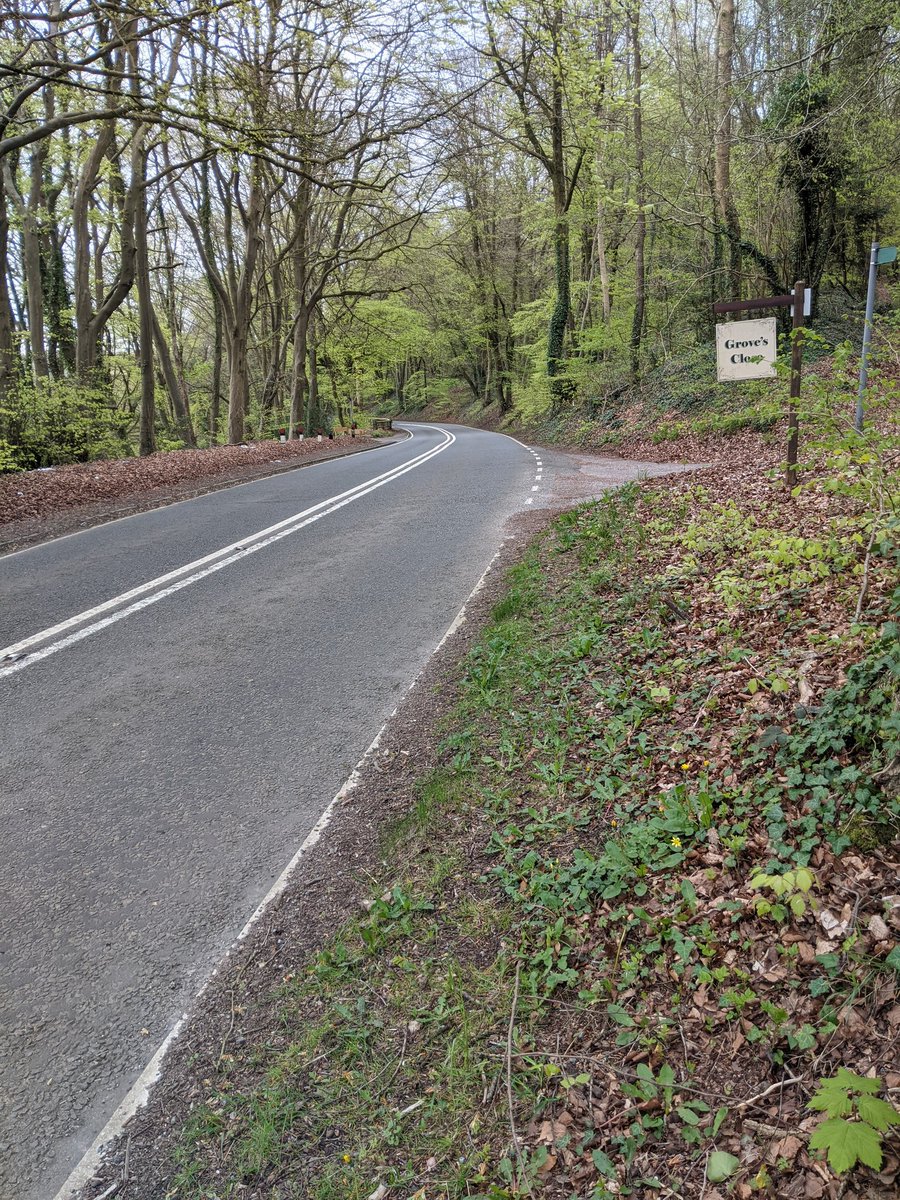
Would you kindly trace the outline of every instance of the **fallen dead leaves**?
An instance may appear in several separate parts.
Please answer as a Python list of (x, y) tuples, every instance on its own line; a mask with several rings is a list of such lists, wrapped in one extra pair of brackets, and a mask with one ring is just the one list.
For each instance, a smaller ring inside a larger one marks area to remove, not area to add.
[[(752, 1196), (881, 1200), (898, 1195), (900, 1149), (896, 1135), (885, 1136), (883, 1167), (839, 1179), (806, 1147), (821, 1117), (805, 1108), (816, 1082), (841, 1066), (883, 1082), (895, 1104), (900, 1093), (900, 976), (890, 969), (872, 970), (900, 946), (900, 842), (836, 854), (823, 842), (811, 854), (816, 887), (802, 911), (781, 924), (758, 915), (747, 862), (763, 867), (771, 853), (764, 827), (750, 828), (742, 869), (728, 868), (715, 832), (684, 864), (698, 903), (692, 919), (721, 936), (721, 948), (705, 965), (747, 982), (728, 1007), (717, 988), (662, 966), (636, 986), (622, 987), (606, 968), (639, 951), (639, 938), (611, 938), (606, 925), (619, 900), (600, 905), (579, 923), (578, 961), (585, 964), (580, 986), (603, 982), (611, 998), (641, 1022), (644, 1034), (632, 1048), (616, 1045), (617, 1028), (563, 1000), (535, 1037), (534, 1056), (548, 1055), (571, 1078), (583, 1072), (590, 1085), (569, 1087), (526, 1126), (527, 1145), (547, 1151), (538, 1175), (542, 1194), (560, 1200), (618, 1194), (749, 1200)], [(796, 723), (798, 706), (808, 709), (846, 681), (848, 668), (864, 654), (865, 644), (851, 629), (856, 578), (839, 572), (751, 607), (728, 607), (713, 586), (717, 563), (700, 555), (700, 566), (673, 600), (665, 658), (690, 662), (690, 703), (682, 690), (668, 709), (640, 726), (647, 745), (653, 747), (646, 773), (661, 794), (677, 785), (682, 773), (706, 771), (724, 787), (740, 789), (758, 767), (743, 758), (748, 716), (759, 724), (762, 745), (777, 746)], [(814, 489), (788, 500), (771, 470), (781, 454), (779, 438), (748, 434), (707, 443), (687, 438), (674, 446), (675, 454), (715, 463), (696, 475), (646, 485), (672, 506), (685, 501), (684, 526), (710, 502), (735, 504), (746, 519), (792, 536), (817, 537), (829, 519), (853, 514), (837, 499)], [(704, 1176), (702, 1157), (669, 1125), (637, 1147), (625, 1172), (619, 1148), (638, 1115), (660, 1107), (660, 1098), (638, 1101), (621, 1089), (640, 1062), (656, 1072), (664, 1062), (691, 1084), (688, 1091), (730, 1111), (714, 1144), (740, 1163), (733, 1179), (717, 1184)], [(601, 722), (605, 711), (590, 684), (615, 676), (615, 651), (608, 640), (579, 697)], [(652, 929), (678, 919), (679, 896), (654, 888), (640, 902)], [(683, 553), (675, 540), (665, 552), (651, 545), (636, 574), (678, 573)], [(882, 564), (868, 600), (877, 611), (897, 581), (895, 572)], [(629, 670), (644, 671), (644, 693), (659, 683), (654, 652), (648, 650), (642, 667), (639, 653), (630, 652)], [(726, 664), (715, 653), (726, 629), (733, 628), (743, 656)], [(599, 1175), (590, 1147), (598, 1147), (616, 1163), (616, 1178)], [(704, 734), (702, 756), (677, 750), (698, 728)], [(652, 456), (651, 444), (632, 440), (623, 453), (637, 457)], [(775, 666), (779, 688), (759, 686)], [(655, 506), (638, 504), (638, 513), (652, 521)]]
[(206, 449), (160, 452), (146, 457), (91, 462), (0, 476), (0, 526), (27, 518), (43, 518), (59, 512), (103, 501), (121, 501), (191, 481), (201, 484), (240, 470), (303, 459), (312, 459), (343, 449), (355, 449), (373, 440), (360, 434), (356, 439), (346, 436), (321, 440), (267, 441), (244, 445), (210, 447)]

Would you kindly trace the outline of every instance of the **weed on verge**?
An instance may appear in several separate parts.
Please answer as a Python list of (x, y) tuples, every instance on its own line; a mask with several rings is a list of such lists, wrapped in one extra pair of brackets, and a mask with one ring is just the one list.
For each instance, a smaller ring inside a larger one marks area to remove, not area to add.
[(393, 836), (394, 871), (374, 891), (366, 913), (341, 931), (311, 966), (282, 981), (279, 1037), (241, 1051), (241, 1080), (255, 1055), (256, 1085), (231, 1088), (229, 1062), (222, 1062), (183, 1137), (172, 1195), (183, 1197), (465, 1197), (743, 1196), (892, 1196), (898, 1173), (896, 1126), (900, 899), (896, 894), (900, 777), (900, 652), (896, 553), (890, 531), (870, 540), (867, 514), (853, 499), (813, 485), (786, 507), (772, 484), (756, 472), (739, 479), (713, 474), (630, 490), (564, 515), (526, 554), (461, 674), (458, 705), (445, 731), (443, 768), (421, 782), (419, 804)]

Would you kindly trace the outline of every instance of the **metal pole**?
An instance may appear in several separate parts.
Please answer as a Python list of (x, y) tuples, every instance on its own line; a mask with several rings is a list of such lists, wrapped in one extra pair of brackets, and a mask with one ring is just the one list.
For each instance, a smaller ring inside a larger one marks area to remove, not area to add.
[(869, 349), (871, 341), (874, 312), (879, 247), (879, 241), (874, 241), (871, 248), (863, 339), (858, 392), (855, 419), (855, 430), (861, 432), (863, 428), (863, 398), (867, 386)]
[(789, 430), (787, 452), (786, 484), (790, 490), (796, 485), (796, 471), (799, 427), (797, 409), (797, 401), (800, 395), (801, 382), (805, 292), (805, 280), (799, 280), (794, 283), (792, 313), (792, 340), (789, 415)]

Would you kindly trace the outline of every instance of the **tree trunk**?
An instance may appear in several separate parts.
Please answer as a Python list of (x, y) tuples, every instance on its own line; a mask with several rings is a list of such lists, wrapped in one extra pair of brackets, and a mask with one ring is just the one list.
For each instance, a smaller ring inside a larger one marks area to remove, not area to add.
[(550, 379), (550, 390), (554, 409), (558, 409), (570, 396), (571, 388), (568, 381), (563, 378), (565, 354), (565, 336), (570, 310), (570, 253), (568, 212), (569, 188), (564, 147), (564, 100), (561, 65), (558, 60), (563, 18), (562, 4), (557, 0), (553, 14), (552, 35), (556, 61), (552, 84), (551, 107), (551, 178), (555, 211), (554, 246), (556, 298), (548, 329), (547, 373)]
[(559, 375), (564, 369), (564, 339), (568, 320), (570, 301), (569, 225), (565, 216), (558, 216), (554, 231), (554, 248), (556, 297), (548, 331), (548, 346), (547, 369), (551, 382), (551, 391), (555, 402), (563, 399), (564, 388), (560, 387)]
[(44, 305), (44, 276), (41, 240), (41, 212), (44, 200), (43, 189), (44, 164), (50, 143), (44, 138), (30, 156), (30, 188), (23, 228), (23, 242), (28, 241), (27, 248), (23, 246), (23, 254), (28, 293), (29, 327), (33, 373), (36, 381), (50, 376), (46, 345)]
[(131, 154), (131, 187), (135, 192), (134, 216), (135, 276), (137, 288), (138, 316), (138, 356), (140, 371), (140, 425), (139, 452), (142, 457), (156, 451), (155, 414), (156, 380), (154, 370), (153, 344), (155, 316), (150, 288), (150, 277), (146, 189), (146, 153), (144, 146), (147, 131), (144, 125), (134, 132)]
[[(309, 315), (305, 304), (301, 304), (294, 327), (293, 346), (293, 359), (289, 437), (293, 438), (304, 425), (306, 418), (306, 402), (308, 387), (308, 381), (306, 369)], [(306, 425), (307, 430), (311, 432), (310, 427)]]
[(51, 372), (56, 378), (74, 370), (75, 358), (74, 331), (69, 313), (71, 302), (66, 280), (66, 268), (62, 232), (56, 221), (51, 221), (48, 231), (48, 260), (46, 274), (46, 297), (49, 334), (49, 363)]
[(259, 430), (261, 435), (267, 422), (276, 408), (280, 409), (279, 399), (280, 395), (283, 363), (286, 349), (283, 336), (284, 314), (284, 299), (281, 269), (273, 242), (271, 228), (266, 233), (267, 253), (269, 260), (273, 265), (270, 272), (272, 293), (268, 356), (260, 405)]
[[(209, 433), (211, 444), (217, 444), (219, 435), (220, 405), (222, 389), (222, 373), (224, 330), (222, 303), (208, 271), (206, 275), (213, 308), (214, 327), (212, 372), (209, 417)], [(200, 167), (200, 202), (198, 212), (201, 241), (207, 262), (212, 263), (214, 258), (211, 215), (212, 211), (209, 181), (209, 159), (205, 158)], [(204, 148), (207, 152), (210, 148), (206, 143)]]
[(630, 370), (633, 381), (638, 378), (640, 370), (640, 356), (645, 315), (646, 288), (645, 263), (646, 219), (645, 204), (644, 151), (642, 131), (642, 69), (639, 22), (639, 9), (636, 4), (630, 15), (630, 26), (633, 60), (633, 92), (634, 96), (633, 127), (635, 146), (636, 199), (637, 215), (635, 225), (635, 303), (630, 340)]
[[(120, 240), (119, 260), (116, 275), (93, 314), (88, 276), (90, 267), (91, 243), (87, 218), (89, 199), (103, 157), (97, 153), (103, 145), (112, 149), (112, 129), (107, 139), (102, 136), (92, 150), (76, 189), (77, 205), (73, 205), (73, 225), (76, 249), (76, 371), (81, 379), (88, 380), (95, 368), (100, 340), (107, 323), (124, 301), (134, 284), (136, 267), (135, 216), (143, 181), (132, 178), (126, 191), (118, 171), (114, 174), (110, 186), (111, 197), (121, 196), (121, 204), (119, 220)], [(102, 282), (102, 257), (95, 261), (95, 272)]]
[(224, 334), (222, 313), (217, 298), (214, 298), (214, 320), (213, 361), (209, 418), (209, 436), (212, 444), (217, 444), (219, 435), (220, 409), (222, 389), (222, 375)]
[(310, 433), (321, 432), (324, 424), (324, 416), (319, 398), (317, 356), (316, 327), (316, 316), (314, 310), (310, 317), (308, 334), (309, 372), (309, 397), (308, 406), (309, 418), (308, 423)]
[(9, 223), (4, 179), (0, 173), (0, 411), (9, 397), (16, 367), (13, 342), (13, 317), (8, 285), (8, 268)]
[(250, 323), (256, 267), (260, 245), (260, 229), (262, 214), (261, 163), (258, 158), (252, 160), (249, 193), (244, 220), (246, 244), (233, 302), (233, 320), (228, 331), (229, 353), (229, 386), (228, 439), (231, 444), (244, 442), (249, 404), (249, 371), (248, 348)]
[(108, 121), (102, 127), (88, 154), (78, 178), (72, 198), (72, 222), (74, 246), (74, 300), (76, 331), (75, 357), (76, 375), (84, 380), (93, 368), (96, 357), (96, 335), (92, 330), (92, 320), (94, 309), (91, 280), (92, 241), (89, 220), (90, 203), (103, 160), (112, 145), (115, 127)]
[(596, 217), (596, 232), (597, 258), (601, 287), (601, 298), (602, 312), (604, 324), (608, 325), (611, 318), (611, 302), (610, 279), (606, 250), (606, 233), (605, 210), (602, 198), (598, 193)]
[(731, 299), (740, 299), (742, 258), (740, 222), (733, 196), (730, 174), (730, 156), (733, 123), (732, 112), (732, 82), (735, 27), (735, 0), (720, 0), (716, 31), (717, 99), (717, 122), (715, 144), (715, 172), (714, 181), (716, 201), (720, 219), (728, 237), (729, 251), (728, 294)]
[(180, 328), (175, 280), (175, 261), (172, 243), (164, 211), (159, 205), (159, 224), (163, 237), (163, 245), (166, 258), (165, 269), (165, 309), (169, 333), (167, 338), (154, 308), (154, 342), (166, 390), (169, 396), (179, 434), (185, 444), (192, 448), (196, 446), (196, 438), (191, 419), (189, 395), (182, 351), (179, 338)]
[(36, 384), (49, 375), (49, 363), (46, 349), (44, 319), (44, 292), (39, 217), (43, 196), (43, 164), (48, 145), (42, 140), (30, 157), (30, 184), (27, 197), (21, 194), (16, 184), (14, 171), (8, 156), (3, 163), (6, 191), (19, 213), (21, 232), (21, 255), (28, 319), (28, 333), (32, 375)]
[(153, 314), (153, 337), (162, 376), (175, 418), (179, 435), (188, 447), (196, 447), (196, 440), (191, 421), (188, 398), (183, 378), (176, 366), (163, 329), (154, 309)]
[(289, 429), (288, 437), (293, 438), (304, 421), (308, 385), (306, 365), (309, 313), (307, 302), (308, 264), (308, 209), (309, 191), (307, 182), (303, 179), (299, 184), (293, 208), (295, 226), (293, 251), (291, 257), (294, 320), (293, 329), (293, 356)]
[(247, 355), (248, 343), (248, 323), (249, 313), (242, 308), (236, 315), (236, 323), (228, 330), (227, 345), (229, 376), (227, 439), (229, 444), (242, 444), (245, 437), (245, 423), (248, 404), (249, 388), (249, 364)]

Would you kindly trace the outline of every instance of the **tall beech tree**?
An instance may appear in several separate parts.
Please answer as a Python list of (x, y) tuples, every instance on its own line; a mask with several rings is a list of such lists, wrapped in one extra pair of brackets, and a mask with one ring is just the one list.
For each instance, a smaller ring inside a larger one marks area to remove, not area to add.
[(448, 12), (441, 0), (270, 0), (248, 7), (231, 0), (168, 0), (148, 6), (118, 0), (11, 1), (0, 34), (0, 470), (109, 455), (326, 428), (370, 404), (491, 405), (498, 413), (605, 409), (655, 365), (708, 342), (714, 298), (786, 288), (799, 274), (813, 281), (824, 310), (859, 304), (869, 240), (898, 237), (899, 32), (888, 0), (761, 0), (752, 8), (727, 0), (710, 7), (643, 0), (486, 0)]
[(517, 129), (513, 135), (522, 151), (535, 159), (546, 173), (552, 197), (555, 298), (547, 331), (547, 372), (554, 404), (559, 405), (570, 397), (570, 385), (565, 375), (566, 337), (571, 305), (571, 252), (569, 213), (586, 149), (578, 143), (565, 97), (569, 66), (565, 37), (571, 15), (562, 0), (555, 0), (551, 3), (492, 9), (484, 4), (488, 54), (498, 76), (515, 102)]

